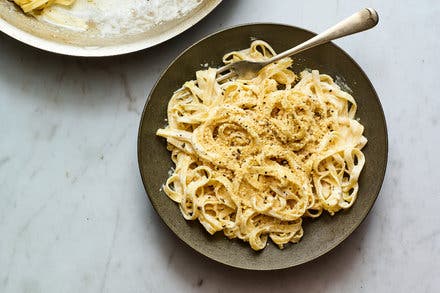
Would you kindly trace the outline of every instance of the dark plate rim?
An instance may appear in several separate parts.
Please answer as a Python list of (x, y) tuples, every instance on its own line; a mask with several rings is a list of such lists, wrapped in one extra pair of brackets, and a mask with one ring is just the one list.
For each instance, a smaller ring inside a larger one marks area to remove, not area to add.
[(350, 237), (353, 233), (365, 220), (376, 202), (384, 182), (388, 161), (388, 133), (386, 119), (382, 105), (375, 89), (372, 83), (360, 65), (345, 51), (333, 42), (329, 42), (330, 45), (335, 47), (341, 51), (358, 69), (368, 83), (380, 108), (380, 114), (384, 122), (383, 127), (385, 135), (385, 143), (384, 147), (385, 153), (385, 159), (384, 166), (380, 171), (380, 180), (378, 189), (371, 204), (362, 216), (362, 220), (354, 225), (348, 232), (344, 238), (339, 242), (318, 254), (307, 258), (301, 261), (296, 264), (273, 268), (274, 267), (260, 268), (240, 266), (226, 262), (221, 259), (211, 257), (201, 252), (191, 245), (179, 237), (178, 231), (175, 231), (161, 216), (154, 201), (150, 195), (150, 189), (146, 183), (146, 180), (142, 171), (141, 156), (141, 132), (144, 126), (145, 117), (149, 102), (157, 86), (171, 66), (188, 51), (198, 44), (214, 35), (222, 33), (229, 30), (242, 27), (253, 26), (268, 25), (293, 28), (299, 30), (315, 35), (317, 33), (295, 26), (281, 23), (267, 22), (256, 22), (230, 26), (226, 28), (209, 34), (194, 43), (181, 52), (177, 57), (173, 59), (161, 73), (159, 77), (151, 89), (146, 100), (139, 123), (137, 145), (138, 166), (145, 191), (154, 209), (161, 220), (173, 233), (179, 240), (202, 256), (206, 258), (231, 267), (245, 270), (258, 271), (273, 271), (286, 269), (302, 265), (319, 258), (333, 250)]

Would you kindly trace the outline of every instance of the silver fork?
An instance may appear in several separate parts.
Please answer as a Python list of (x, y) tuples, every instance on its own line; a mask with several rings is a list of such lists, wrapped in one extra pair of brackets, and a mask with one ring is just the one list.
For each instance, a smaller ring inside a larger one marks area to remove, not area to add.
[(370, 29), (378, 23), (379, 18), (377, 12), (371, 8), (364, 8), (321, 33), (291, 49), (285, 51), (272, 57), (266, 61), (261, 62), (247, 61), (239, 61), (225, 65), (217, 70), (217, 76), (216, 80), (220, 82), (236, 76), (242, 79), (250, 79), (257, 76), (258, 72), (265, 66), (281, 59), (306, 50), (342, 37)]

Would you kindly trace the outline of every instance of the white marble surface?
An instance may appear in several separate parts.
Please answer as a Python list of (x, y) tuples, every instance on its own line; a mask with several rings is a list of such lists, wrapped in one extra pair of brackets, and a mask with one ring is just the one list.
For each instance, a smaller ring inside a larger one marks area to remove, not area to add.
[[(195, 27), (170, 41), (151, 49), (127, 56), (103, 59), (86, 59), (58, 56), (27, 47), (0, 33), (0, 292), (296, 292), (440, 292), (440, 178), (438, 149), (440, 144), (440, 83), (438, 79), (440, 40), (440, 1), (257, 1), (227, 1)], [(231, 269), (203, 258), (185, 246), (163, 225), (146, 198), (137, 167), (136, 146), (137, 129), (141, 111), (149, 91), (162, 70), (181, 50), (208, 33), (236, 24), (260, 21), (289, 23), (317, 31), (364, 6), (376, 7), (381, 17), (379, 27), (372, 31), (336, 42), (359, 62), (371, 79), (382, 101), (388, 124), (390, 145), (388, 170), (380, 196), (366, 221), (343, 245), (312, 263), (284, 271), (260, 273)]]

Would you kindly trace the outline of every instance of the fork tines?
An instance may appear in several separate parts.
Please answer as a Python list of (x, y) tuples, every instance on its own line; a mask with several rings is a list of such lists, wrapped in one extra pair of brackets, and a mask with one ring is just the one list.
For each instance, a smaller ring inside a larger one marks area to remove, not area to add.
[[(233, 63), (232, 63), (225, 65), (217, 69), (217, 76), (216, 81), (220, 83), (221, 82), (233, 77), (236, 75), (237, 75), (233, 70)], [(224, 73), (227, 72), (226, 74), (221, 74)]]

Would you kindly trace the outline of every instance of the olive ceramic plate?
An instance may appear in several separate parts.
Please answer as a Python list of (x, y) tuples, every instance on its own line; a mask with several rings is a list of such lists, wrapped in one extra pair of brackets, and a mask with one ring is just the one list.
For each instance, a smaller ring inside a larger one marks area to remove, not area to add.
[(147, 193), (154, 207), (167, 226), (185, 243), (200, 253), (216, 261), (235, 267), (254, 270), (270, 270), (291, 267), (313, 260), (334, 248), (349, 236), (361, 223), (372, 207), (379, 193), (385, 173), (388, 152), (386, 123), (379, 99), (370, 81), (356, 62), (340, 48), (331, 43), (319, 46), (297, 55), (293, 56), (294, 61), (293, 70), (298, 73), (306, 68), (316, 69), (335, 78), (350, 88), (358, 104), (357, 116), (365, 127), (364, 134), (369, 142), (363, 150), (366, 158), (366, 163), (359, 180), (359, 191), (357, 200), (349, 210), (340, 212), (332, 217), (325, 213), (317, 219), (303, 221), (304, 235), (298, 244), (288, 244), (282, 251), (271, 242), (264, 250), (257, 252), (253, 251), (248, 244), (239, 240), (229, 240), (221, 233), (209, 235), (198, 221), (186, 221), (181, 215), (177, 204), (168, 198), (161, 188), (168, 177), (168, 173), (173, 165), (164, 139), (155, 135), (157, 129), (166, 126), (167, 104), (174, 91), (180, 87), (184, 82), (195, 78), (195, 72), (207, 63), (213, 68), (221, 65), (222, 56), (227, 52), (247, 48), (252, 40), (259, 39), (267, 41), (277, 52), (281, 52), (313, 37), (314, 33), (295, 27), (277, 24), (250, 24), (227, 29), (211, 35), (194, 44), (177, 57), (164, 72), (150, 93), (144, 109), (140, 124), (138, 140), (138, 158), (141, 175)]

